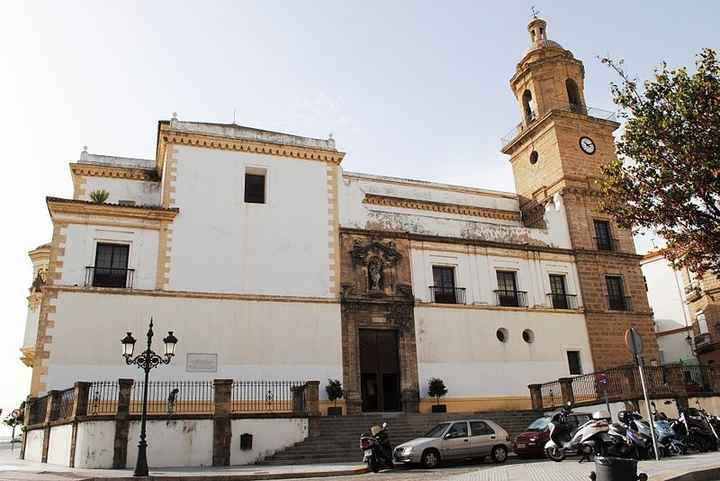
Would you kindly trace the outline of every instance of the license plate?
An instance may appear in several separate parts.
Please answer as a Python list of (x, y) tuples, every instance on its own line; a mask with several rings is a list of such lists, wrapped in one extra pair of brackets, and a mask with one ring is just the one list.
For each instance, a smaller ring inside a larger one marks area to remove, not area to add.
[(370, 456), (372, 455), (372, 451), (371, 449), (367, 449), (365, 450), (364, 451), (364, 456)]
[(518, 443), (520, 444), (517, 444), (517, 448), (520, 449), (522, 449), (526, 447), (526, 444), (522, 443)]

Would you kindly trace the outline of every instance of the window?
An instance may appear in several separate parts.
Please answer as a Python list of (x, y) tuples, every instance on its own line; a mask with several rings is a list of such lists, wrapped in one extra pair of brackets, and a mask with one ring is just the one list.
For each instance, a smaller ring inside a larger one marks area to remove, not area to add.
[(567, 355), (569, 371), (570, 375), (582, 375), (582, 368), (580, 358), (580, 351), (567, 351)]
[(467, 422), (455, 422), (448, 431), (448, 435), (453, 438), (463, 438), (468, 437), (468, 429)]
[(525, 329), (522, 333), (522, 337), (525, 342), (529, 344), (533, 343), (535, 339), (535, 335), (533, 331), (530, 329)]
[(608, 295), (608, 306), (610, 310), (626, 311), (630, 309), (626, 298), (624, 294), (623, 279), (619, 276), (606, 276), (606, 280)]
[(522, 97), (523, 108), (525, 117), (527, 124), (535, 120), (535, 112), (533, 111), (532, 100), (532, 94), (529, 90), (525, 90)]
[(597, 247), (600, 250), (606, 250), (608, 251), (613, 250), (613, 240), (611, 236), (610, 225), (608, 221), (600, 220), (594, 220), (594, 224), (596, 237)]
[(532, 150), (529, 160), (531, 165), (532, 165), (536, 164), (539, 158), (539, 156), (538, 152), (534, 150), (533, 152)]
[(517, 291), (516, 273), (513, 271), (499, 271), (496, 272), (497, 278), (498, 289), (495, 291), (497, 295), (497, 303), (501, 306), (507, 306), (520, 307), (526, 305), (525, 292)]
[(496, 338), (502, 343), (504, 343), (508, 341), (509, 336), (509, 332), (504, 328), (499, 328), (496, 332)]
[(566, 282), (565, 275), (551, 274), (549, 275), (551, 294), (550, 293), (552, 307), (556, 309), (570, 309), (566, 288)]
[(131, 287), (131, 270), (127, 270), (128, 262), (129, 246), (122, 244), (98, 243), (96, 249), (95, 265), (88, 268), (88, 277), (92, 280), (91, 285), (95, 287), (116, 287), (120, 288)]
[(450, 266), (433, 266), (432, 268), (434, 285), (431, 288), (432, 297), (433, 302), (438, 303), (453, 304), (464, 303), (464, 290), (455, 288), (455, 268)]
[(578, 87), (576, 83), (573, 79), (566, 79), (566, 89), (571, 111), (578, 113), (582, 113), (582, 104), (580, 98)]
[(486, 423), (482, 421), (470, 421), (471, 434), (472, 436), (489, 435), (494, 435), (495, 433), (493, 429)]
[(244, 201), (248, 203), (265, 204), (265, 198), (266, 171), (264, 169), (248, 168), (245, 175), (245, 180)]

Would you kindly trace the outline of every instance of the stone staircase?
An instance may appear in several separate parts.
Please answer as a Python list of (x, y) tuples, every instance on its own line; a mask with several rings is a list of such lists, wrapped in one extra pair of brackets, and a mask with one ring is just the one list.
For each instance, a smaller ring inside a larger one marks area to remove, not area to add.
[(390, 428), (390, 442), (394, 446), (423, 434), (436, 424), (444, 421), (460, 419), (490, 419), (506, 429), (513, 437), (522, 432), (539, 415), (532, 411), (511, 411), (507, 412), (476, 413), (420, 414), (391, 413), (332, 417), (323, 416), (319, 420), (319, 436), (306, 439), (265, 459), (261, 464), (307, 464), (322, 463), (361, 462), (361, 453), (359, 447), (359, 438), (362, 433), (369, 431), (370, 426), (387, 422)]

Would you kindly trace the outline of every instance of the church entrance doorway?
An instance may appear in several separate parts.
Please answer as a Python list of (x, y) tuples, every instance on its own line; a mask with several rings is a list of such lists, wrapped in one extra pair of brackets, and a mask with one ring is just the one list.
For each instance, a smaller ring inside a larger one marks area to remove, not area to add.
[(364, 412), (381, 411), (401, 411), (400, 380), (400, 368), (398, 348), (398, 333), (394, 330), (359, 329), (362, 409)]

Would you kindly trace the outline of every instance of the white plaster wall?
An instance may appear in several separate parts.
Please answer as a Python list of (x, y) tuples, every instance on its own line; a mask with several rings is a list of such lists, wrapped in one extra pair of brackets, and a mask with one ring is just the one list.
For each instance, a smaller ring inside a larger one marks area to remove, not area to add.
[(78, 423), (75, 457), (75, 468), (91, 468), (112, 469), (114, 450), (115, 420), (111, 421), (95, 421)]
[[(164, 467), (193, 466), (212, 466), (213, 438), (213, 422), (210, 418), (203, 420), (148, 420), (146, 429), (148, 444), (147, 451), (148, 463), (151, 468)], [(127, 462), (126, 467), (134, 467), (137, 459), (137, 449), (133, 449), (139, 443), (140, 421), (131, 421), (129, 425), (128, 440)]]
[[(245, 293), (302, 296), (329, 296), (330, 261), (327, 168), (326, 163), (299, 159), (184, 146), (175, 147), (177, 170), (175, 202), (180, 211), (173, 224), (170, 278), (170, 289), (190, 291)], [(244, 199), (244, 178), (247, 167), (267, 169), (267, 204), (245, 204)]]
[(430, 286), (434, 285), (432, 268), (435, 264), (455, 267), (455, 287), (466, 289), (466, 303), (478, 305), (497, 305), (497, 299), (494, 291), (498, 289), (496, 270), (515, 271), (519, 291), (527, 291), (528, 307), (552, 307), (547, 295), (550, 291), (549, 274), (565, 275), (567, 293), (578, 295), (578, 306), (582, 306), (578, 279), (575, 264), (570, 262), (514, 258), (483, 255), (483, 249), (467, 246), (467, 253), (460, 253), (419, 249), (411, 249), (412, 277), (414, 295), (423, 302), (431, 302)]
[(47, 463), (68, 466), (69, 466), (70, 452), (72, 433), (72, 424), (66, 424), (64, 425), (52, 427), (50, 433), (50, 439), (48, 447), (48, 456)]
[(89, 176), (82, 176), (85, 181), (85, 194), (79, 199), (84, 200), (90, 200), (90, 193), (96, 190), (105, 189), (109, 194), (107, 203), (117, 203), (120, 201), (135, 201), (136, 205), (148, 205), (157, 206), (161, 204), (160, 191), (160, 183), (156, 182)]
[[(415, 318), (418, 355), (418, 365), (422, 396), (426, 396), (427, 382), (432, 376), (442, 378), (449, 390), (448, 396), (457, 397), (496, 396), (528, 396), (527, 385), (568, 376), (569, 372), (566, 354), (566, 350), (580, 350), (583, 372), (588, 373), (593, 371), (584, 316), (578, 313), (559, 314), (550, 312), (534, 312), (526, 310), (436, 307), (415, 307)], [(509, 341), (502, 343), (496, 339), (496, 330), (504, 327), (509, 333)], [(531, 329), (535, 336), (535, 342), (528, 344), (521, 338), (524, 329)]]
[(25, 432), (26, 439), (27, 437), (25, 452), (25, 460), (39, 462), (42, 460), (42, 450), (44, 435), (44, 429), (36, 429), (29, 431)]
[[(696, 359), (693, 353), (691, 346), (686, 340), (688, 334), (688, 330), (676, 333), (657, 337), (659, 348), (662, 353), (662, 360), (664, 364), (676, 363), (680, 361), (694, 363)], [(692, 337), (692, 332), (689, 333)]]
[(657, 324), (662, 324), (667, 321), (678, 325), (665, 327), (661, 326), (661, 331), (684, 326), (687, 313), (684, 296), (678, 288), (677, 280), (682, 289), (683, 281), (679, 278), (680, 273), (676, 272), (662, 256), (641, 262), (641, 269), (647, 285), (647, 294), (650, 305), (653, 310), (655, 319)]
[(524, 227), (520, 221), (511, 221), (450, 214), (366, 204), (362, 202), (367, 193), (411, 199), (520, 211), (516, 194), (469, 189), (463, 192), (457, 192), (454, 187), (414, 181), (408, 183), (402, 179), (367, 178), (350, 173), (343, 176), (340, 192), (341, 205), (340, 212), (340, 224), (344, 227), (375, 230), (402, 231), (418, 234), (522, 244), (526, 243), (546, 245), (563, 248), (571, 247), (562, 197), (558, 195), (545, 211), (546, 229), (531, 229)]
[[(305, 439), (308, 435), (308, 420), (301, 418), (281, 418), (277, 419), (235, 419), (231, 421), (232, 436), (230, 456), (230, 465), (239, 465), (252, 464)], [(240, 436), (244, 433), (249, 433), (253, 435), (253, 449), (245, 451), (240, 449)]]
[(32, 310), (28, 307), (26, 319), (24, 335), (23, 340), (23, 347), (34, 347), (36, 342), (38, 322), (39, 318), (40, 306), (39, 303), (36, 308)]
[[(172, 329), (179, 340), (175, 357), (170, 365), (153, 370), (152, 379), (202, 379), (225, 378), (252, 380), (318, 380), (322, 382), (329, 378), (342, 378), (340, 304), (319, 303), (269, 302), (187, 298), (119, 294), (106, 295), (83, 292), (59, 292), (56, 300), (55, 325), (50, 331), (53, 341), (49, 348), (48, 372), (46, 379), (48, 389), (67, 388), (80, 379), (85, 381), (124, 378), (140, 379), (141, 371), (133, 366), (127, 366), (122, 359), (120, 340), (126, 331), (132, 331), (140, 344), (147, 330), (149, 317), (153, 316), (155, 323), (154, 348), (161, 351), (161, 339)], [(198, 373), (186, 372), (187, 353), (218, 353), (218, 371), (214, 373)]]
[(133, 282), (133, 287), (137, 289), (154, 289), (156, 285), (156, 277), (159, 234), (158, 230), (132, 228), (97, 226), (89, 224), (69, 224), (66, 230), (67, 239), (65, 245), (65, 251), (59, 284), (75, 286), (81, 286), (85, 283), (86, 267), (95, 265), (96, 246), (98, 242), (116, 243), (129, 245), (128, 269), (134, 269)]

